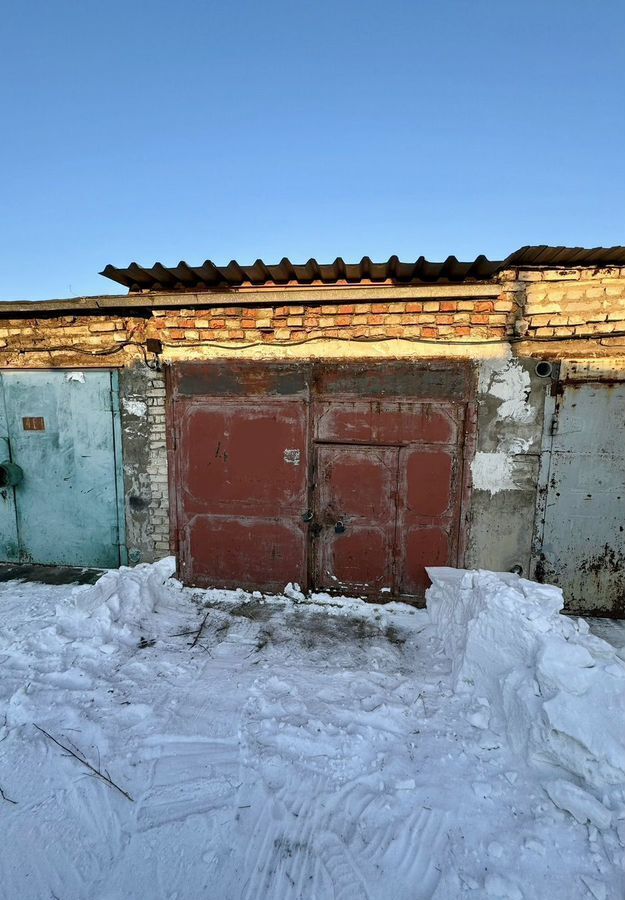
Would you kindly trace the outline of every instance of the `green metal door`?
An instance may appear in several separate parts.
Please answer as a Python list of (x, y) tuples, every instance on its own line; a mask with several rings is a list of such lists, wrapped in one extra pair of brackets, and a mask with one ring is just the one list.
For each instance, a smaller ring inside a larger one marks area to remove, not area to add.
[(75, 566), (114, 567), (120, 565), (119, 494), (120, 472), (119, 435), (116, 400), (117, 373), (106, 371), (5, 371), (0, 374), (2, 401), (0, 407), (0, 452), (23, 469), (23, 480), (14, 487), (0, 490), (0, 558), (9, 561)]
[[(17, 515), (14, 488), (2, 486), (0, 490), (0, 557), (3, 561), (14, 562), (19, 561), (19, 551), (17, 525)], [(8, 425), (4, 397), (0, 388), (0, 464), (10, 459), (10, 444), (8, 434)]]

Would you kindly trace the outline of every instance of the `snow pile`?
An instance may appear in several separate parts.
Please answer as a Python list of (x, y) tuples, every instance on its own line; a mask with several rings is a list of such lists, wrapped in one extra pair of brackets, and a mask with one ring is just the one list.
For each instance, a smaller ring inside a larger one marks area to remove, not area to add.
[[(560, 615), (564, 600), (560, 588), (540, 585), (511, 574), (436, 568), (427, 569), (433, 585), (427, 591), (427, 608), (451, 663), (455, 691), (474, 693), (474, 708), (470, 720), (478, 728), (504, 728), (514, 750), (526, 756), (529, 762), (554, 765), (575, 776), (579, 784), (595, 792), (625, 782), (625, 666), (613, 646), (590, 634), (587, 623)], [(555, 804), (602, 827), (606, 826), (605, 806), (595, 807), (588, 793), (570, 782), (558, 780), (547, 790)], [(580, 812), (580, 795), (586, 795), (586, 808)]]
[[(455, 694), (449, 665), (428, 613), (397, 602), (383, 606), (321, 594), (304, 597), (294, 583), (288, 590), (292, 597), (185, 588), (171, 577), (172, 560), (106, 574), (96, 587), (0, 582), (0, 814), (4, 825), (0, 847), (0, 898), (39, 900), (50, 897), (106, 900), (213, 897), (234, 900), (341, 897), (361, 900), (459, 900), (464, 897), (516, 900), (602, 900), (625, 896), (625, 811), (619, 823), (617, 788), (610, 787), (609, 810), (604, 795), (591, 796), (565, 772), (530, 765), (488, 729), (496, 711), (486, 666), (479, 672), (480, 694)], [(505, 658), (519, 647), (505, 634), (486, 649), (503, 651), (497, 664), (504, 673), (526, 657)], [(460, 619), (448, 629), (470, 669)], [(90, 772), (86, 762), (108, 775), (134, 802)]]
[(143, 564), (132, 568), (124, 567), (106, 572), (93, 587), (76, 593), (72, 603), (56, 606), (57, 633), (72, 639), (97, 640), (104, 644), (122, 644), (133, 646), (141, 635), (142, 625), (153, 612), (159, 601), (168, 602), (169, 590), (164, 586), (175, 570), (175, 557), (167, 557), (154, 564)]

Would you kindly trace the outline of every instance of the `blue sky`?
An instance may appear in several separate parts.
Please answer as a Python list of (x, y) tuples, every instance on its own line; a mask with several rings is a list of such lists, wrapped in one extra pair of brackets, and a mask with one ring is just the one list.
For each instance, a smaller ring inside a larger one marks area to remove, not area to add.
[(622, 0), (472, 0), (358, 0), (319, 0), (309, 3), (274, 0), (179, 0), (175, 3), (128, 0), (16, 0), (3, 5), (0, 33), (0, 87), (2, 118), (0, 137), (0, 299), (39, 299), (124, 291), (97, 274), (108, 262), (116, 265), (214, 261), (293, 260), (401, 256), (472, 258), (481, 251), (496, 259), (526, 243), (597, 245), (625, 244), (625, 9)]

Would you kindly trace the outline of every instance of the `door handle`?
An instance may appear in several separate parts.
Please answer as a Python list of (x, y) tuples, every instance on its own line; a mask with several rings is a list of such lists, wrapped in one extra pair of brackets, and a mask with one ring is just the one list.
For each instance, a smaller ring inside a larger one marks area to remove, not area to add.
[(14, 487), (20, 484), (23, 479), (23, 471), (21, 467), (9, 460), (6, 460), (0, 464), (0, 488)]

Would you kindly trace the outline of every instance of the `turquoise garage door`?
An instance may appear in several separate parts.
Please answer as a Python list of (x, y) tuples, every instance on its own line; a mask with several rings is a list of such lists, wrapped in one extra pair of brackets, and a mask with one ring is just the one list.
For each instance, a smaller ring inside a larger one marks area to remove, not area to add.
[(76, 566), (113, 567), (119, 566), (121, 541), (119, 507), (121, 477), (117, 380), (117, 372), (97, 371), (5, 371), (0, 374), (0, 465), (0, 516), (0, 561)]

